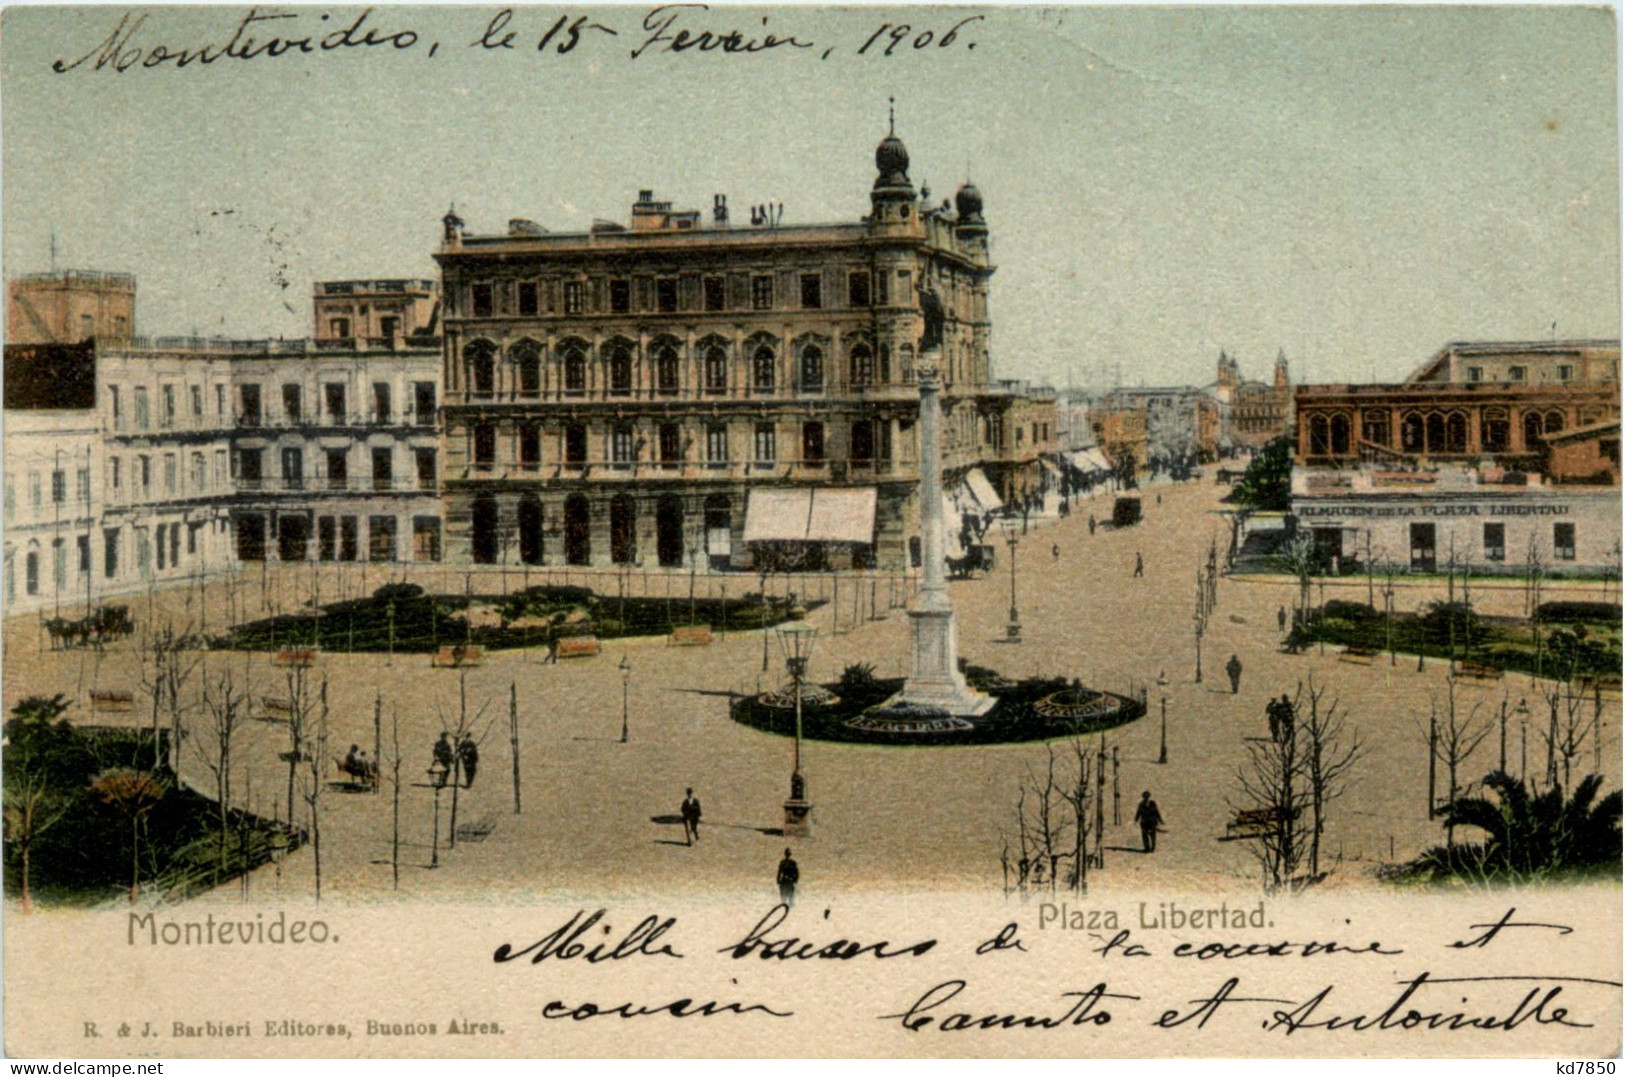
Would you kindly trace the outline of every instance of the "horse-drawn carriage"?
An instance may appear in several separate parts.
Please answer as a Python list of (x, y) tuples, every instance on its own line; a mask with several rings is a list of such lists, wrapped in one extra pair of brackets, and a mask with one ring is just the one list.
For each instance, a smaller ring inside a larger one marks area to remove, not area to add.
[(975, 571), (992, 572), (995, 565), (995, 547), (991, 544), (972, 544), (965, 547), (965, 552), (960, 558), (950, 557), (946, 558), (949, 577), (955, 579), (967, 579)]
[(133, 633), (134, 625), (127, 605), (99, 606), (95, 611), (82, 618), (48, 618), (43, 621), (53, 650), (89, 645), (100, 646), (106, 642), (127, 637)]

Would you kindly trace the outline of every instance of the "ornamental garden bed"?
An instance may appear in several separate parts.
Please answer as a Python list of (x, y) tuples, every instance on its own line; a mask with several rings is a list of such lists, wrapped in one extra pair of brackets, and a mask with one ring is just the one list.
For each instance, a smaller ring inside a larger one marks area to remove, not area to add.
[(443, 647), (458, 646), (485, 651), (546, 646), (549, 636), (570, 637), (586, 624), (597, 640), (642, 636), (670, 636), (680, 628), (699, 633), (755, 630), (805, 616), (806, 609), (823, 605), (819, 599), (796, 604), (771, 596), (765, 605), (758, 594), (746, 594), (726, 599), (619, 597), (572, 586), (537, 586), (506, 596), (432, 595), (413, 584), (388, 584), (367, 598), (331, 603), (318, 608), (259, 620), (236, 626), (214, 644), (222, 648), (280, 652), (388, 652), (437, 654)]
[[(992, 671), (970, 666), (966, 676), (971, 685), (995, 697), (995, 705), (982, 716), (963, 720), (929, 708), (875, 710), (903, 689), (903, 679), (882, 679), (853, 672), (865, 667), (850, 667), (839, 682), (803, 686), (803, 738), (833, 742), (898, 746), (944, 746), (1031, 742), (1091, 735), (1143, 717), (1144, 710), (1135, 699), (1090, 689), (1061, 678), (1039, 678), (1018, 682), (1007, 681)], [(793, 737), (796, 723), (793, 694), (788, 686), (733, 702), (733, 720), (769, 733)]]

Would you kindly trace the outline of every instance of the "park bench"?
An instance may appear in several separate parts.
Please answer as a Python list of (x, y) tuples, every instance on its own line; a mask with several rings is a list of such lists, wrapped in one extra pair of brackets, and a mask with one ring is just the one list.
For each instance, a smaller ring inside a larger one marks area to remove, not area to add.
[(125, 713), (133, 710), (133, 693), (126, 691), (100, 690), (91, 690), (90, 695), (92, 711), (96, 713)]
[(593, 657), (599, 655), (601, 648), (598, 639), (592, 635), (574, 635), (561, 637), (557, 641), (556, 655), (559, 659), (572, 658)]
[(703, 646), (711, 644), (713, 640), (712, 628), (708, 625), (688, 625), (674, 627), (669, 640), (671, 646)]
[(284, 650), (273, 653), (272, 666), (279, 668), (302, 669), (311, 668), (315, 663), (319, 652), (313, 649), (299, 649), (295, 650)]
[(357, 761), (352, 764), (345, 756), (334, 755), (332, 758), (337, 770), (345, 776), (344, 787), (358, 790), (374, 790), (378, 787), (379, 773), (374, 765)]
[(431, 658), (432, 668), (470, 668), (482, 666), (484, 662), (483, 650), (479, 647), (468, 645), (441, 645)]
[(294, 709), (292, 701), (283, 697), (264, 696), (261, 701), (261, 706), (263, 713), (263, 720), (270, 721), (285, 721), (291, 718)]
[(1372, 665), (1379, 652), (1376, 647), (1364, 645), (1350, 645), (1343, 648), (1339, 656), (1340, 661), (1356, 664)]
[(1501, 679), (1504, 675), (1504, 670), (1499, 667), (1468, 661), (1462, 661), (1457, 663), (1455, 676), (1460, 679), (1487, 681)]
[(1227, 824), (1225, 838), (1220, 840), (1233, 840), (1259, 837), (1273, 832), (1279, 829), (1285, 818), (1285, 813), (1278, 807), (1237, 810), (1234, 819)]

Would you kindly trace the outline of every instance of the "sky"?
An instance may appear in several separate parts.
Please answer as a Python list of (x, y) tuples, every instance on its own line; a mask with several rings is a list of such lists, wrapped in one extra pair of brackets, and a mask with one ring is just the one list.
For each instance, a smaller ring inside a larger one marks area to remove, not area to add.
[[(624, 220), (640, 187), (696, 209), (725, 192), (739, 224), (755, 202), (782, 201), (787, 223), (855, 220), (865, 213), (891, 97), (915, 182), (946, 198), (969, 176), (983, 193), (997, 270), (991, 293), (995, 374), (1067, 384), (1209, 382), (1221, 346), (1259, 378), (1283, 349), (1298, 381), (1398, 380), (1447, 341), (1619, 336), (1620, 268), (1616, 31), (1611, 10), (1579, 7), (672, 8), (676, 29), (773, 33), (802, 42), (747, 54), (647, 45), (652, 8), (517, 8), (492, 41), (514, 32), (511, 49), (476, 44), (501, 7), (376, 7), (351, 37), (403, 35), (378, 45), (142, 67), (165, 50), (224, 48), (250, 8), (8, 8), (0, 17), (0, 218), (6, 275), (50, 269), (54, 233), (58, 266), (129, 271), (138, 275), (138, 332), (306, 336), (313, 280), (434, 275), (440, 218), (453, 202), (473, 233), (503, 231), (510, 216), (531, 218), (556, 231), (584, 229), (593, 217)], [(314, 38), (354, 24), (365, 8), (315, 5), (256, 9), (293, 17), (253, 24), (246, 35)], [(560, 14), (594, 23), (563, 56), (567, 28), (535, 47)], [(124, 71), (95, 61), (122, 18), (126, 32), (113, 52), (138, 59)], [(886, 57), (889, 35), (859, 49), (884, 24), (911, 27)]]

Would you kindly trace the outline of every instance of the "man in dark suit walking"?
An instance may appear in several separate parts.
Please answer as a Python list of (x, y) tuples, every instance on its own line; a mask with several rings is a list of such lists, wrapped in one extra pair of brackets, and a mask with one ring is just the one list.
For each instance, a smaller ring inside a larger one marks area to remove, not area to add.
[(781, 903), (789, 907), (793, 907), (796, 886), (799, 881), (799, 868), (796, 861), (792, 857), (790, 849), (786, 847), (783, 858), (778, 865), (777, 876), (777, 881)]
[(1157, 832), (1163, 821), (1158, 804), (1152, 799), (1150, 791), (1145, 791), (1134, 815), (1134, 820), (1141, 828), (1144, 853), (1155, 853)]
[(690, 846), (699, 839), (698, 829), (701, 816), (701, 804), (694, 795), (693, 788), (688, 788), (680, 808), (680, 812), (685, 828), (685, 841)]

